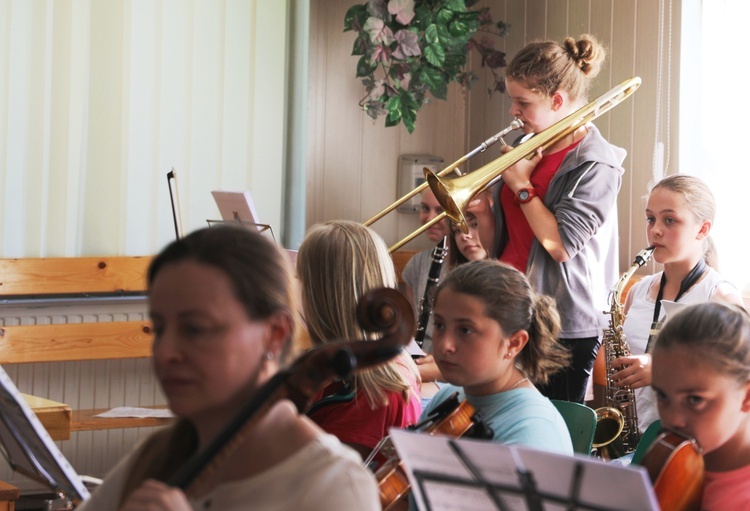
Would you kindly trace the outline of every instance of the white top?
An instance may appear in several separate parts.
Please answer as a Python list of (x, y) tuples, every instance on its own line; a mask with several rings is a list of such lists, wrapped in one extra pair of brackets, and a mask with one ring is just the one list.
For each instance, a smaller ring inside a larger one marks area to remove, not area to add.
[[(632, 355), (641, 355), (645, 353), (653, 318), (655, 302), (649, 295), (650, 286), (659, 286), (663, 271), (644, 278), (635, 284), (630, 291), (632, 298), (631, 304), (622, 328)], [(675, 305), (683, 305), (695, 304), (709, 301), (712, 297), (720, 284), (728, 282), (716, 271), (709, 267), (707, 273), (703, 278), (680, 297), (679, 301)], [(635, 389), (636, 406), (640, 431), (644, 431), (648, 426), (659, 418), (656, 397), (651, 386)], [(668, 310), (674, 310), (678, 308), (669, 306), (674, 302), (663, 300), (658, 321), (663, 321)]]
[[(318, 438), (290, 457), (260, 474), (241, 480), (219, 485), (201, 498), (189, 500), (193, 510), (239, 511), (251, 508), (267, 511), (303, 510), (307, 511), (352, 510), (381, 511), (377, 482), (371, 471), (364, 467), (360, 456), (352, 449), (340, 443), (336, 437), (322, 433)], [(129, 473), (133, 457), (132, 453), (118, 464), (92, 496), (79, 507), (77, 511), (117, 511), (122, 488)]]

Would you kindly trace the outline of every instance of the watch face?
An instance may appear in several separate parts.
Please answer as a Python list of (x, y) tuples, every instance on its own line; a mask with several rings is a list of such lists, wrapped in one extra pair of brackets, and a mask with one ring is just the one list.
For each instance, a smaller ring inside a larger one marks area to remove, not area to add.
[(524, 189), (524, 190), (519, 191), (518, 196), (519, 200), (524, 201), (528, 199), (529, 197), (529, 191)]

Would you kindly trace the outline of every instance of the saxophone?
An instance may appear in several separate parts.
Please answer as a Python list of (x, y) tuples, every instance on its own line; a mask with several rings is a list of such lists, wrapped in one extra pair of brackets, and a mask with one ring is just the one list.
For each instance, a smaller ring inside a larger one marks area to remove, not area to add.
[(597, 421), (593, 444), (598, 456), (604, 459), (615, 459), (634, 451), (640, 439), (635, 396), (633, 389), (628, 386), (618, 387), (610, 376), (616, 371), (612, 366), (613, 361), (618, 357), (631, 355), (623, 328), (625, 317), (621, 300), (626, 285), (636, 270), (646, 264), (653, 253), (655, 247), (648, 247), (637, 254), (630, 268), (620, 278), (609, 297), (610, 311), (603, 312), (610, 315), (609, 328), (604, 330), (601, 349), (604, 349), (606, 373), (606, 387), (605, 406), (596, 410)]
[(423, 295), (419, 303), (419, 311), (418, 324), (414, 338), (419, 347), (422, 348), (426, 332), (427, 325), (430, 317), (437, 285), (438, 285), (443, 263), (448, 251), (447, 242), (447, 238), (445, 236), (433, 250), (431, 255), (432, 261), (428, 273), (427, 281)]

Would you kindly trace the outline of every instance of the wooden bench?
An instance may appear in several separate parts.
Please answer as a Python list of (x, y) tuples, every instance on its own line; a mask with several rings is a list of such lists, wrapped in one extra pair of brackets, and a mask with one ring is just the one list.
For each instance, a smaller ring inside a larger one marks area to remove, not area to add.
[[(128, 299), (134, 297), (145, 301), (146, 282), (145, 275), (151, 257), (76, 257), (61, 258), (0, 259), (0, 303), (4, 308), (13, 307), (41, 308), (45, 304), (79, 300), (83, 308), (102, 299)], [(150, 323), (147, 319), (120, 321), (86, 321), (83, 313), (83, 321), (58, 324), (7, 324), (0, 326), (0, 364), (5, 365), (122, 359), (146, 359), (150, 357), (152, 336)], [(144, 418), (101, 418), (95, 416), (107, 409), (70, 409), (70, 422), (68, 431), (59, 425), (60, 415), (55, 416), (55, 427), (51, 434), (55, 439), (68, 439), (72, 431), (155, 426), (167, 424), (170, 419)], [(51, 407), (65, 404), (52, 401), (36, 405)]]

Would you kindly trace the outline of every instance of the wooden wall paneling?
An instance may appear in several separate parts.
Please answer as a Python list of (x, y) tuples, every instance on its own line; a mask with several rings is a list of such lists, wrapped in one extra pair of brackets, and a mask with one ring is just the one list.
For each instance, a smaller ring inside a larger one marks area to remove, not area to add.
[(313, 1), (310, 5), (310, 36), (308, 74), (308, 92), (309, 96), (307, 122), (306, 192), (306, 227), (310, 226), (314, 219), (322, 218), (322, 211), (323, 201), (316, 198), (323, 196), (323, 181), (320, 177), (319, 169), (323, 169), (324, 155), (322, 149), (325, 136), (325, 123), (322, 113), (325, 109), (324, 96), (327, 75), (325, 71), (327, 35), (325, 29), (325, 2)]
[[(592, 33), (592, 12), (593, 8), (592, 3), (588, 0), (568, 0), (568, 33), (564, 36), (576, 37), (584, 33)], [(606, 5), (609, 2), (599, 1), (593, 3)], [(603, 27), (597, 26), (597, 30)]]
[[(362, 163), (360, 171), (362, 178), (360, 194), (362, 198), (360, 209), (356, 216), (349, 218), (356, 221), (365, 221), (385, 208), (395, 200), (397, 191), (397, 175), (398, 159), (401, 151), (400, 130), (406, 131), (403, 126), (384, 128), (384, 118), (380, 117), (375, 121), (366, 116), (362, 121)], [(379, 220), (372, 225), (373, 230), (380, 234), (389, 246), (396, 241), (396, 231), (402, 215), (394, 211)]]
[(566, 37), (571, 36), (576, 37), (577, 33), (571, 34), (569, 24), (569, 2), (566, 0), (548, 1), (546, 14), (547, 22), (547, 27), (545, 35), (545, 39), (558, 41), (562, 41)]
[(325, 30), (328, 38), (326, 49), (328, 56), (326, 70), (327, 75), (325, 97), (325, 120), (323, 145), (325, 156), (322, 169), (324, 182), (323, 196), (319, 198), (323, 200), (323, 218), (315, 219), (318, 221), (341, 218), (358, 219), (360, 215), (362, 158), (363, 132), (362, 111), (357, 105), (364, 92), (360, 80), (353, 78), (358, 57), (350, 55), (355, 36), (353, 32), (343, 32), (343, 19), (351, 2), (324, 2), (330, 7), (325, 16), (326, 20)]
[(641, 157), (633, 138), (635, 130), (635, 110), (637, 105), (647, 100), (648, 88), (644, 86), (649, 77), (644, 74), (644, 69), (636, 64), (636, 35), (639, 29), (634, 7), (627, 3), (614, 3), (613, 19), (617, 20), (613, 25), (610, 45), (612, 86), (631, 76), (640, 75), (644, 82), (631, 98), (610, 112), (610, 141), (625, 149), (628, 153), (624, 164), (625, 172), (618, 200), (618, 209), (620, 244), (619, 264), (621, 269), (630, 265), (631, 259), (629, 254), (631, 250), (633, 208), (635, 183), (634, 184), (635, 171), (643, 169)]
[[(525, 43), (534, 41), (547, 39), (548, 22), (547, 13), (549, 0), (526, 0), (526, 13), (524, 21), (524, 27)], [(553, 4), (558, 0), (552, 0)]]

